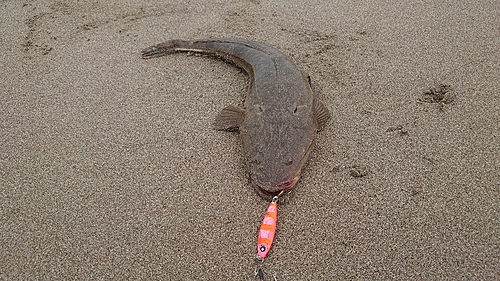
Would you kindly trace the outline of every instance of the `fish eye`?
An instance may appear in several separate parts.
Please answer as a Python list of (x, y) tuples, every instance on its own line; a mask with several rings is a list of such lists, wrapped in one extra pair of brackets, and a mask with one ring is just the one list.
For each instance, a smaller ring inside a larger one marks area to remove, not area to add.
[(265, 252), (266, 251), (266, 247), (263, 245), (258, 249), (262, 252)]
[(295, 108), (293, 112), (295, 114), (297, 112), (298, 108), (298, 106), (295, 106)]
[(291, 159), (287, 161), (286, 164), (288, 166), (292, 164), (293, 163), (293, 159), (292, 161)]

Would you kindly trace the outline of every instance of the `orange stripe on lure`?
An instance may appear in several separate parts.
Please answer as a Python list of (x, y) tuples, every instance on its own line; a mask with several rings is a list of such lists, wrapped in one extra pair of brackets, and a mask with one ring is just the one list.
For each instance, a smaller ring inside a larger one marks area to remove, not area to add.
[(267, 209), (260, 227), (258, 235), (257, 247), (258, 255), (262, 261), (264, 260), (271, 248), (274, 238), (276, 230), (277, 220), (277, 202), (279, 197), (284, 192), (281, 192), (278, 196), (274, 196), (270, 204)]

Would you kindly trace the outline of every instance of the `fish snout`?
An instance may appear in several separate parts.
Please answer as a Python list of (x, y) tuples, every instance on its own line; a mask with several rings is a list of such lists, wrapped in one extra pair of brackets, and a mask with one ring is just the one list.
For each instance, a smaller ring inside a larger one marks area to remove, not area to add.
[(292, 187), (296, 184), (299, 179), (299, 176), (297, 176), (292, 179), (284, 182), (275, 187), (280, 190), (286, 190)]
[(280, 193), (280, 192), (285, 191), (285, 192), (291, 189), (298, 181), (300, 177), (299, 176), (295, 176), (295, 177), (289, 180), (287, 180), (276, 185), (268, 186), (260, 184), (254, 181), (254, 184), (256, 188), (257, 193), (263, 198), (267, 200), (269, 200)]

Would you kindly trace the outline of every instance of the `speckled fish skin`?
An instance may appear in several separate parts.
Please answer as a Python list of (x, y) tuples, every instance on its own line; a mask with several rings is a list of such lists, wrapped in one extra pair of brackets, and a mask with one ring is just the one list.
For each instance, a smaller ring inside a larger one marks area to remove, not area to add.
[(233, 61), (237, 65), (244, 69), (250, 75), (250, 87), (244, 103), (244, 109), (233, 106), (225, 107), (216, 119), (215, 125), (217, 129), (232, 130), (239, 130), (244, 150), (247, 167), (251, 181), (261, 196), (266, 199), (270, 199), (281, 191), (290, 189), (298, 182), (302, 168), (307, 160), (317, 133), (329, 118), (329, 112), (313, 93), (307, 78), (294, 64), (291, 60), (275, 49), (262, 43), (239, 39), (202, 39), (198, 40), (171, 40), (143, 50), (142, 57), (147, 58), (162, 56), (176, 52), (198, 52), (212, 55)]

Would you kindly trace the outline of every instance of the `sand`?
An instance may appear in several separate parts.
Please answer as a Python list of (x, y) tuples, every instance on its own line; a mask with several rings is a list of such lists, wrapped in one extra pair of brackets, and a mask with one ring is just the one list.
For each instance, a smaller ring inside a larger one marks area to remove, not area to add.
[[(19, 1), (0, 1), (0, 62), (0, 280), (256, 280), (255, 269), (262, 265), (266, 280), (322, 280), (496, 280), (500, 277), (500, 51), (500, 6), (494, 1), (304, 1), (293, 0), (175, 1), (55, 1), (51, 0)], [(142, 61), (140, 49), (174, 38), (204, 38), (208, 37), (236, 37), (264, 42), (282, 51), (310, 76), (315, 90), (332, 113), (332, 119), (320, 134), (298, 185), (280, 202), (277, 237), (274, 245), (263, 265), (255, 261), (257, 230), (268, 203), (257, 195), (248, 182), (237, 133), (214, 131), (212, 124), (217, 112), (229, 104), (242, 105), (248, 85), (248, 75), (231, 65), (211, 58), (179, 54)]]

